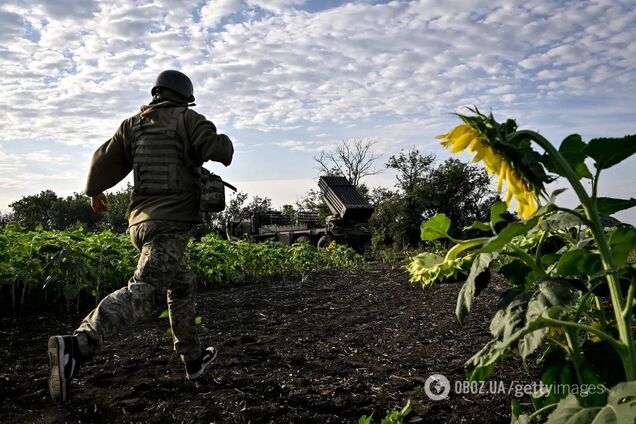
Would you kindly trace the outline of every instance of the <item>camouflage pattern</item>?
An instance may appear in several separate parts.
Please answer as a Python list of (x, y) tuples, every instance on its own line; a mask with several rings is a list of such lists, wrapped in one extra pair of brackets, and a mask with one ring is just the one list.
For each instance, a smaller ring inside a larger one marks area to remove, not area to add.
[(156, 305), (161, 303), (167, 298), (170, 322), (173, 335), (174, 348), (184, 361), (196, 360), (200, 355), (201, 351), (198, 337), (196, 333), (194, 304), (195, 298), (195, 283), (193, 274), (182, 258), (189, 239), (191, 224), (171, 221), (149, 220), (130, 227), (130, 235), (133, 243), (140, 252), (140, 256), (136, 270), (126, 286), (108, 295), (99, 304), (83, 321), (74, 333), (78, 338), (81, 355), (88, 357), (103, 350), (104, 340), (119, 331), (127, 331), (134, 322), (152, 318)]

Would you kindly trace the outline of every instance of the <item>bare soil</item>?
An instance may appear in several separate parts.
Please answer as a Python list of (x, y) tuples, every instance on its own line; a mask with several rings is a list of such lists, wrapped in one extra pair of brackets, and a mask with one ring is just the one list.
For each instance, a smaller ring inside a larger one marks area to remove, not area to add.
[[(359, 272), (328, 272), (312, 276), (305, 281), (276, 281), (201, 289), (198, 298), (198, 310), (209, 332), (201, 335), (203, 345), (213, 344), (220, 350), (216, 361), (198, 381), (186, 381), (184, 370), (165, 333), (168, 323), (164, 320), (140, 324), (110, 341), (105, 352), (82, 366), (73, 382), (70, 402), (60, 407), (49, 400), (47, 342), (49, 335), (71, 333), (84, 315), (79, 313), (41, 313), (34, 311), (0, 318), (0, 423), (130, 423), (356, 423), (360, 416), (374, 413), (376, 423), (392, 408), (403, 406), (409, 398), (425, 423), (509, 423), (511, 394), (456, 394), (452, 389), (449, 398), (438, 401), (429, 400), (422, 388), (430, 374), (444, 374), (453, 384), (464, 379), (463, 364), (489, 340), (488, 326), (500, 295), (507, 285), (497, 274), (479, 299), (467, 325), (459, 326), (454, 315), (455, 302), (461, 283), (446, 284), (424, 289), (409, 284), (406, 273), (373, 265)], [(493, 379), (507, 384), (535, 381), (534, 377), (526, 374), (517, 359), (509, 359), (499, 366)]]

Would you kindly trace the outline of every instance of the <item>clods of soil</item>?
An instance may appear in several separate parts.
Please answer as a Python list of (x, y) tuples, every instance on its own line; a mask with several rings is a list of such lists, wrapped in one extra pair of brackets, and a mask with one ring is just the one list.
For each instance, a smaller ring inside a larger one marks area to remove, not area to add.
[[(50, 335), (72, 333), (84, 314), (23, 312), (21, 316), (0, 316), (0, 423), (130, 423), (357, 423), (359, 416), (373, 414), (377, 423), (389, 409), (403, 406), (409, 398), (417, 414), (427, 423), (510, 423), (511, 393), (490, 393), (456, 393), (455, 386), (465, 380), (463, 364), (490, 339), (488, 328), (496, 303), (507, 284), (495, 274), (489, 288), (481, 294), (467, 324), (461, 327), (454, 316), (455, 302), (461, 283), (443, 284), (425, 289), (409, 284), (405, 272), (371, 265), (365, 270), (353, 272), (328, 272), (315, 275), (304, 281), (277, 281), (200, 289), (197, 306), (207, 332), (201, 335), (203, 345), (213, 344), (220, 350), (216, 361), (201, 379), (189, 381), (166, 333), (167, 319), (133, 326), (108, 342), (105, 352), (82, 366), (73, 382), (70, 402), (60, 407), (49, 399), (47, 380), (48, 375), (47, 340)], [(505, 384), (533, 382), (535, 378), (526, 374), (517, 359), (509, 359), (499, 366), (492, 380)], [(424, 390), (426, 379), (433, 374), (443, 374), (452, 384), (448, 399), (431, 401)]]

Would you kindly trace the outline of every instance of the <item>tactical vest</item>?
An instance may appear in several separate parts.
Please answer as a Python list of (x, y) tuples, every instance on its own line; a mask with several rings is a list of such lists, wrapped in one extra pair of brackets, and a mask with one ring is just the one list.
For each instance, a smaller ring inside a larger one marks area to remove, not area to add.
[(132, 151), (135, 194), (146, 195), (164, 195), (185, 192), (193, 192), (197, 190), (195, 183), (195, 176), (196, 168), (188, 167), (185, 152), (186, 146), (177, 132), (178, 123), (182, 118), (185, 107), (176, 107), (174, 108), (158, 108), (135, 116), (133, 123), (134, 142), (131, 147)]

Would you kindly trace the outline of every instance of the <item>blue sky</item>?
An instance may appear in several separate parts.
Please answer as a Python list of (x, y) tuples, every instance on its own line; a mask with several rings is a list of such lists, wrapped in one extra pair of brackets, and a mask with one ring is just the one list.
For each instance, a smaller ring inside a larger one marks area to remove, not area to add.
[[(426, 153), (435, 153), (441, 162), (449, 156), (433, 137), (458, 124), (451, 114), (473, 104), (501, 119), (516, 118), (520, 127), (539, 131), (557, 145), (570, 133), (580, 133), (585, 140), (601, 136), (619, 136), (636, 133), (636, 12), (633, 0), (561, 1), (538, 0), (497, 2), (482, 0), (359, 2), (283, 0), (107, 0), (52, 0), (46, 1), (4, 0), (0, 6), (0, 123), (0, 211), (24, 195), (51, 189), (64, 196), (82, 190), (92, 151), (110, 137), (120, 123), (150, 100), (149, 91), (157, 74), (164, 69), (180, 69), (193, 79), (198, 106), (194, 107), (236, 142), (235, 162), (227, 168), (215, 163), (209, 167), (248, 194), (271, 197), (275, 206), (293, 202), (316, 185), (317, 170), (313, 158), (345, 139), (362, 138), (376, 141), (376, 154), (382, 155), (378, 168), (394, 153), (414, 147)], [(602, 176), (601, 196), (636, 197), (635, 157)], [(371, 186), (393, 186), (393, 175), (386, 171), (365, 181)], [(636, 225), (636, 211), (625, 211), (617, 217)], [(565, 193), (562, 201), (574, 205), (572, 193)]]

